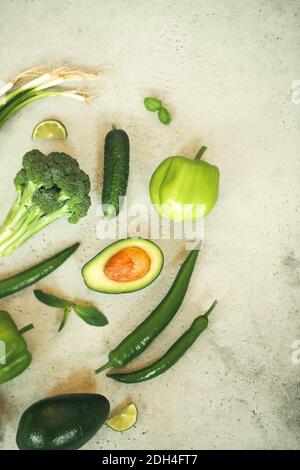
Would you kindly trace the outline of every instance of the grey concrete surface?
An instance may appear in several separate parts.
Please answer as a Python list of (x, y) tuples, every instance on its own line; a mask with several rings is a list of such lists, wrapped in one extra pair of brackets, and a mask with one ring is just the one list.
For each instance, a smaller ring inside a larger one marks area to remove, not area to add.
[[(61, 269), (39, 283), (40, 288), (93, 302), (109, 317), (110, 324), (104, 329), (90, 328), (73, 315), (63, 332), (58, 335), (59, 312), (37, 303), (30, 288), (1, 301), (0, 308), (9, 310), (20, 326), (32, 321), (36, 328), (26, 336), (34, 358), (31, 367), (17, 379), (0, 387), (0, 449), (16, 449), (15, 434), (20, 414), (29, 404), (48, 395), (70, 391), (93, 391), (105, 394), (114, 408), (131, 397), (139, 408), (139, 420), (135, 428), (122, 435), (104, 427), (84, 449), (298, 449), (300, 444), (300, 365), (292, 362), (292, 343), (299, 339), (300, 263), (299, 185), (300, 107), (291, 96), (292, 82), (300, 78), (300, 3), (296, 0), (179, 0), (138, 0), (16, 1), (0, 0), (0, 79), (4, 81), (25, 69), (37, 64), (103, 67), (103, 77), (96, 86), (99, 98), (89, 106), (61, 98), (44, 100), (24, 109), (0, 130), (0, 217), (4, 216), (14, 197), (13, 180), (24, 152), (36, 146), (44, 151), (59, 150), (70, 152), (91, 175), (93, 204), (88, 217), (74, 227), (61, 220), (35, 237), (10, 258), (0, 260), (1, 277), (30, 265), (76, 240), (81, 240), (80, 249)], [(144, 318), (165, 294), (185, 254), (182, 241), (158, 240), (165, 254), (165, 267), (159, 280), (141, 292), (122, 297), (93, 293), (84, 286), (80, 274), (81, 265), (109, 242), (96, 239), (97, 209), (101, 195), (104, 137), (113, 122), (126, 129), (131, 139), (131, 164), (128, 200), (149, 202), (147, 188), (150, 175), (161, 160), (168, 155), (183, 154), (192, 157), (201, 143), (208, 146), (206, 159), (219, 166), (221, 173), (220, 200), (205, 222), (205, 245), (184, 304), (178, 316), (137, 362), (138, 366), (159, 357), (191, 321), (216, 298), (220, 301), (209, 329), (177, 365), (165, 375), (147, 383), (127, 386), (93, 374), (93, 369), (105, 360), (109, 351)], [(32, 143), (31, 132), (36, 122), (49, 117), (60, 118), (70, 131), (68, 141)], [(173, 116), (171, 126), (165, 127), (143, 107), (143, 96), (156, 93), (166, 101)]]

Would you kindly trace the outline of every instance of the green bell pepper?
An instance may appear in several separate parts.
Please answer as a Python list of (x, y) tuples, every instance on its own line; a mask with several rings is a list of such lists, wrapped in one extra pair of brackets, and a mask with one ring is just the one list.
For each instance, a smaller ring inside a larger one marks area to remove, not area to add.
[(207, 147), (202, 147), (199, 151), (194, 160), (181, 156), (173, 156), (166, 159), (160, 164), (153, 174), (150, 183), (150, 195), (152, 203), (161, 216), (165, 216), (174, 221), (178, 221), (189, 220), (194, 221), (208, 214), (217, 202), (219, 190), (219, 168), (204, 161), (200, 160)]
[(23, 372), (30, 365), (32, 358), (31, 353), (28, 351), (26, 342), (22, 336), (23, 333), (33, 328), (32, 324), (28, 325), (19, 331), (16, 325), (9, 313), (5, 311), (0, 311), (0, 385), (11, 380)]

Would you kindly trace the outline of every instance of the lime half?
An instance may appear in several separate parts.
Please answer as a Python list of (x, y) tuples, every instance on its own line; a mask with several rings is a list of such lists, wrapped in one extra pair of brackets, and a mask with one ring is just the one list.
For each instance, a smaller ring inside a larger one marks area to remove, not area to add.
[(119, 415), (114, 416), (107, 421), (106, 423), (109, 427), (115, 431), (121, 432), (126, 431), (133, 427), (136, 424), (138, 415), (138, 411), (136, 405), (132, 403), (125, 407)]
[(32, 133), (32, 140), (43, 139), (67, 139), (67, 130), (63, 123), (57, 120), (44, 120), (37, 124), (34, 129)]

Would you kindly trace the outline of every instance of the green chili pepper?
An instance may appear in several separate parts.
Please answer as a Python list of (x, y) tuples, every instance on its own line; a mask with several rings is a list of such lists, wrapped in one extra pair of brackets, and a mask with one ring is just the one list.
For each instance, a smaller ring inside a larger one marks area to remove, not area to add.
[(0, 280), (0, 298), (5, 297), (25, 288), (35, 283), (41, 279), (45, 277), (51, 273), (56, 269), (68, 258), (69, 258), (78, 247), (80, 243), (76, 243), (60, 252), (48, 259), (26, 270), (8, 278)]
[(179, 221), (188, 220), (195, 221), (207, 215), (215, 205), (218, 199), (219, 189), (219, 169), (215, 166), (201, 160), (201, 158), (207, 148), (203, 145), (197, 154), (194, 160), (181, 156), (173, 156), (166, 159), (157, 167), (151, 178), (149, 187), (151, 200), (155, 208), (161, 216), (165, 216), (174, 221)]
[(186, 294), (199, 252), (200, 250), (196, 249), (191, 251), (181, 267), (170, 290), (162, 301), (144, 321), (130, 334), (113, 350), (109, 354), (109, 361), (104, 365), (95, 371), (96, 374), (110, 367), (123, 367), (133, 359), (144, 351), (169, 323), (178, 311)]
[(22, 336), (23, 333), (32, 329), (33, 325), (31, 324), (18, 331), (17, 326), (8, 312), (4, 311), (0, 311), (0, 385), (11, 380), (19, 375), (30, 365), (32, 357), (30, 352), (28, 351), (26, 342)]
[(190, 327), (169, 349), (161, 358), (149, 366), (139, 370), (128, 373), (121, 374), (119, 373), (112, 373), (106, 375), (109, 377), (123, 383), (137, 383), (152, 379), (164, 373), (176, 363), (192, 345), (200, 335), (208, 326), (208, 317), (217, 304), (217, 301), (214, 302), (208, 311), (203, 315), (199, 316), (195, 319)]

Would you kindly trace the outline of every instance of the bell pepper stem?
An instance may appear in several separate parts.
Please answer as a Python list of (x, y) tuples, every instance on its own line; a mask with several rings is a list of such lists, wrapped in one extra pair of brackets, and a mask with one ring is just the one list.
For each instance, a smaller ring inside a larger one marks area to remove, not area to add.
[(109, 361), (101, 367), (95, 370), (95, 374), (97, 374), (113, 366), (112, 362), (110, 361)]
[(200, 160), (203, 155), (207, 149), (207, 147), (206, 146), (202, 146), (198, 152), (195, 157), (195, 160)]
[(216, 306), (218, 302), (216, 299), (208, 310), (203, 316), (206, 318), (208, 318), (208, 317), (212, 311), (213, 311)]
[(22, 335), (28, 331), (32, 330), (34, 327), (34, 326), (32, 323), (27, 325), (26, 326), (19, 330), (18, 331), (19, 334)]

